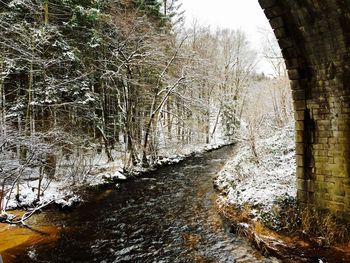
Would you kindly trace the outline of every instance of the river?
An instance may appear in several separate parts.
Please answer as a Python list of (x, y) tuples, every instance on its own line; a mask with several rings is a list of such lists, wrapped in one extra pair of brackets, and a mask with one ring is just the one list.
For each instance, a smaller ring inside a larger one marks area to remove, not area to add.
[(115, 185), (92, 191), (86, 196), (87, 201), (67, 213), (47, 211), (42, 216), (49, 213), (50, 223), (60, 228), (58, 240), (43, 244), (33, 244), (16, 251), (14, 262), (99, 262), (103, 263), (112, 262), (210, 262), (279, 262), (275, 259), (263, 257), (260, 253), (249, 245), (245, 240), (230, 233), (230, 227), (226, 224), (218, 213), (215, 206), (216, 194), (213, 188), (212, 179), (232, 153), (234, 147), (228, 146), (218, 150), (195, 156), (180, 163), (160, 168), (156, 171), (132, 181), (121, 184), (118, 189)]

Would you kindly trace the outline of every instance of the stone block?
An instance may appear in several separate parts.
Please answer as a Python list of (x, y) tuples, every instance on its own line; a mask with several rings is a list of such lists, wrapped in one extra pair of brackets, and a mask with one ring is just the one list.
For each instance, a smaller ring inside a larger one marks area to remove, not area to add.
[(304, 157), (301, 155), (296, 155), (296, 163), (298, 167), (303, 167), (304, 165)]
[(293, 90), (292, 93), (293, 100), (298, 101), (307, 99), (306, 98), (305, 90)]
[(297, 49), (293, 48), (285, 48), (287, 49), (282, 49), (282, 54), (285, 60), (293, 59), (294, 58), (298, 58), (299, 56)]
[(307, 191), (313, 193), (315, 192), (315, 181), (313, 180), (308, 180), (307, 183)]
[(333, 159), (334, 158), (329, 157), (325, 157), (316, 155), (314, 153), (314, 159), (316, 163), (330, 163), (329, 160), (330, 162), (330, 158), (332, 159), (332, 160), (331, 160), (333, 163)]
[(296, 121), (301, 121), (305, 119), (305, 111), (303, 110), (298, 110), (294, 112), (294, 116)]
[(290, 83), (291, 88), (293, 91), (297, 90), (301, 90), (305, 92), (304, 88), (303, 90), (302, 88), (299, 81), (297, 80), (291, 80)]
[(312, 147), (314, 150), (324, 150), (325, 146), (324, 148), (324, 144), (313, 144)]
[(315, 183), (318, 182), (324, 182), (325, 180), (325, 175), (321, 174), (317, 174), (316, 176)]
[(264, 12), (266, 16), (268, 19), (272, 19), (272, 18), (280, 16), (284, 13), (285, 13), (285, 10), (280, 7), (275, 5), (276, 6), (273, 6), (269, 8), (265, 8)]
[(324, 150), (315, 150), (313, 151), (314, 155), (314, 156), (327, 157), (333, 157), (328, 155), (328, 151)]
[(316, 124), (319, 130), (320, 129), (322, 128), (322, 130), (330, 130), (331, 128), (331, 121), (329, 120), (318, 120), (316, 123)]
[(279, 39), (278, 42), (281, 49), (290, 48), (294, 46), (295, 44), (293, 39), (289, 37), (287, 37), (285, 38)]
[(304, 191), (308, 192), (308, 180), (302, 179), (297, 179), (297, 190), (300, 191)]
[(304, 168), (302, 167), (297, 167), (296, 170), (296, 175), (297, 179), (305, 179), (305, 177)]
[(345, 193), (346, 196), (350, 204), (350, 184), (346, 184), (344, 187)]
[(319, 103), (315, 102), (309, 100), (308, 102), (307, 100), (307, 107), (308, 109), (312, 109), (313, 111), (320, 108), (320, 107)]
[[(345, 145), (349, 145), (350, 138), (342, 137), (340, 138), (338, 138), (338, 142), (341, 144)], [(349, 133), (350, 135), (350, 132)]]
[(334, 198), (334, 202), (339, 203), (345, 204), (345, 200), (344, 196), (335, 196)]
[[(327, 174), (328, 172), (328, 170), (329, 164), (325, 162), (315, 162), (315, 167), (317, 170), (319, 172), (323, 174)], [(329, 174), (331, 174), (330, 172)]]
[(276, 4), (277, 0), (258, 0), (260, 5), (262, 9), (270, 8)]
[(337, 138), (347, 138), (348, 136), (348, 132), (346, 131), (339, 131), (335, 130), (334, 132), (333, 130), (333, 136)]
[(294, 69), (300, 68), (299, 67), (299, 63), (297, 58), (291, 58), (286, 60), (285, 61), (285, 62), (287, 70)]
[(342, 114), (338, 114), (339, 118), (341, 118), (341, 119), (350, 121), (350, 114), (340, 113)]
[(343, 167), (336, 164), (329, 164), (329, 167), (332, 171), (332, 177), (335, 178), (344, 178), (348, 177), (348, 173), (345, 171)]
[(328, 119), (328, 116), (325, 114), (314, 114), (313, 117), (314, 120), (323, 120)]
[(347, 162), (346, 161), (344, 153), (340, 151), (334, 151), (337, 155), (338, 156), (333, 156), (334, 163), (337, 165), (339, 165), (340, 164), (343, 168), (343, 164)]
[(299, 201), (299, 202), (307, 204), (305, 203), (308, 203), (309, 197), (308, 199), (309, 195), (307, 191), (298, 190), (297, 193), (297, 198)]
[(324, 145), (328, 144), (328, 142), (329, 138), (323, 138), (317, 137), (314, 139), (314, 143), (320, 144), (324, 144)]
[(340, 124), (336, 126), (336, 129), (339, 131), (343, 131), (348, 132), (350, 129), (349, 125), (341, 124)]
[(277, 17), (273, 18), (269, 20), (270, 24), (273, 29), (282, 28), (284, 27), (284, 23), (282, 18), (280, 17)]
[(344, 108), (350, 108), (350, 98), (348, 97), (346, 98), (345, 99), (345, 100), (341, 102), (341, 107)]
[(298, 143), (303, 143), (304, 141), (304, 132), (302, 131), (298, 131), (298, 129), (295, 133), (295, 142)]
[(277, 39), (283, 38), (287, 36), (287, 33), (285, 28), (278, 28), (274, 30), (274, 33)]
[(333, 143), (335, 144), (328, 143), (328, 149), (336, 153), (336, 152), (344, 154), (344, 152), (345, 152), (349, 149), (347, 145), (345, 144), (343, 144), (339, 142), (340, 138), (338, 138), (338, 143)]
[(306, 109), (306, 101), (304, 100), (297, 100), (299, 101), (294, 101), (293, 103), (295, 111), (296, 110), (302, 110)]
[(341, 112), (344, 113), (350, 113), (350, 108), (347, 108), (343, 107), (342, 109), (341, 107)]
[(333, 192), (336, 196), (339, 196), (344, 197), (345, 195), (345, 190), (344, 186), (342, 182), (337, 180), (335, 183), (334, 187)]
[(322, 138), (331, 138), (333, 135), (332, 131), (318, 131), (317, 137), (318, 136)]
[(331, 144), (338, 144), (338, 138), (333, 138), (335, 137), (331, 138), (328, 138), (328, 143)]
[(295, 127), (296, 131), (304, 131), (304, 122), (302, 121), (298, 121), (295, 123)]
[(288, 71), (288, 75), (290, 80), (297, 80), (301, 78), (300, 75), (300, 74), (298, 69), (291, 69), (289, 70)]
[(327, 203), (329, 203), (330, 200), (331, 201), (333, 201), (333, 196), (331, 194), (327, 193), (325, 193), (324, 196), (324, 200), (327, 201), (328, 201)]
[(296, 154), (300, 154), (300, 155), (304, 154), (304, 144), (302, 143), (296, 143)]
[(331, 164), (335, 164), (336, 162), (335, 163), (335, 158), (333, 157), (329, 157), (328, 159), (328, 163)]

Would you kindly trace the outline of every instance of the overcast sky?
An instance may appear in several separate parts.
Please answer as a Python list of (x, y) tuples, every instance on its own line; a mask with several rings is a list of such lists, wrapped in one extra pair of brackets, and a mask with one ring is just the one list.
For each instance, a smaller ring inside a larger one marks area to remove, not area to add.
[[(258, 31), (259, 26), (260, 27), (268, 28), (269, 24), (257, 0), (181, 0), (183, 4), (182, 8), (185, 10), (188, 25), (195, 17), (202, 25), (211, 25), (213, 28), (220, 27), (236, 29), (240, 29), (246, 32), (253, 46), (257, 49), (259, 49), (261, 36)], [(263, 68), (265, 67), (262, 63), (259, 68)], [(267, 69), (261, 69), (264, 71), (270, 71)]]

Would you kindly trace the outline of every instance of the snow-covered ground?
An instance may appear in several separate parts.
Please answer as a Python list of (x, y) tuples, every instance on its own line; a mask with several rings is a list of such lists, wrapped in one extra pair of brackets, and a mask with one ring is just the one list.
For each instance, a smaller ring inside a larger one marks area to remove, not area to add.
[[(29, 207), (34, 205), (41, 205), (53, 202), (63, 207), (72, 205), (77, 202), (81, 201), (81, 197), (75, 191), (82, 186), (91, 186), (103, 184), (112, 179), (127, 179), (120, 172), (123, 163), (118, 159), (117, 161), (108, 163), (105, 154), (89, 155), (88, 153), (72, 159), (75, 160), (61, 160), (56, 167), (55, 179), (50, 179), (44, 176), (41, 183), (41, 193), (38, 201), (39, 175), (39, 168), (26, 168), (20, 181), (19, 185), (19, 195), (16, 199), (17, 185), (8, 185), (5, 188), (6, 196), (3, 202), (7, 209), (14, 209), (18, 207)], [(11, 186), (14, 189), (11, 191)]]
[[(72, 205), (83, 200), (78, 194), (76, 190), (82, 187), (95, 186), (113, 182), (116, 183), (129, 179), (123, 172), (123, 156), (119, 153), (114, 154), (115, 161), (109, 163), (105, 154), (100, 154), (80, 154), (81, 158), (74, 158), (74, 161), (66, 160), (61, 161), (57, 166), (56, 176), (54, 180), (50, 180), (45, 177), (41, 183), (42, 193), (38, 202), (37, 196), (39, 181), (39, 173), (37, 169), (30, 169), (26, 171), (27, 175), (23, 177), (19, 185), (20, 194), (18, 199), (16, 199), (16, 185), (10, 195), (10, 186), (7, 187), (7, 195), (3, 202), (7, 204), (6, 209), (14, 209), (20, 207), (26, 207), (35, 205), (41, 205), (53, 202), (63, 207)], [(179, 147), (166, 149), (162, 149), (160, 152), (163, 157), (156, 161), (153, 167), (148, 168), (134, 167), (131, 174), (135, 176), (141, 173), (154, 169), (155, 166), (179, 162), (192, 154), (201, 153), (208, 150), (217, 148), (225, 144), (222, 140), (220, 143), (205, 144), (197, 145), (188, 145), (184, 147)]]
[(241, 142), (237, 147), (237, 152), (233, 159), (228, 161), (215, 180), (215, 184), (220, 191), (225, 202), (240, 206), (247, 204), (253, 208), (258, 208), (267, 211), (272, 207), (277, 197), (288, 195), (293, 197), (296, 195), (295, 180), (295, 152), (293, 122), (280, 129), (276, 128), (271, 129), (266, 135), (256, 140), (256, 148), (257, 158), (253, 153), (252, 149), (247, 142)]

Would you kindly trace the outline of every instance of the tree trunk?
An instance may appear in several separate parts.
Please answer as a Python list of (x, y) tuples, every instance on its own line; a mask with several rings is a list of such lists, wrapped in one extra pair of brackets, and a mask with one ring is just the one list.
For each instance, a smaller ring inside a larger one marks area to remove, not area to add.
[(28, 86), (28, 95), (27, 110), (25, 124), (25, 132), (30, 134), (34, 134), (35, 130), (34, 120), (33, 116), (34, 112), (34, 106), (32, 105), (33, 99), (33, 82), (34, 78), (33, 73), (34, 75), (34, 69), (33, 65), (34, 61), (34, 45), (35, 45), (34, 41), (34, 37), (32, 34), (31, 38), (32, 44), (31, 42), (32, 48), (32, 57), (29, 65)]
[(4, 66), (3, 59), (1, 56), (0, 61), (0, 131), (5, 138), (6, 136), (6, 123), (5, 119), (6, 115), (5, 102), (5, 98), (4, 81), (3, 77)]
[(40, 167), (40, 172), (38, 184), (37, 197), (37, 201), (40, 201), (41, 189), (42, 182), (44, 174), (44, 170), (43, 167)]
[(48, 8), (49, 3), (48, 0), (44, 0), (44, 9), (43, 7), (44, 11), (44, 25), (47, 25), (49, 21), (49, 6)]
[(170, 98), (167, 102), (167, 109), (166, 118), (167, 122), (166, 120), (167, 130), (168, 136), (167, 136), (169, 141), (171, 142), (172, 140), (172, 126), (171, 109), (171, 101)]

